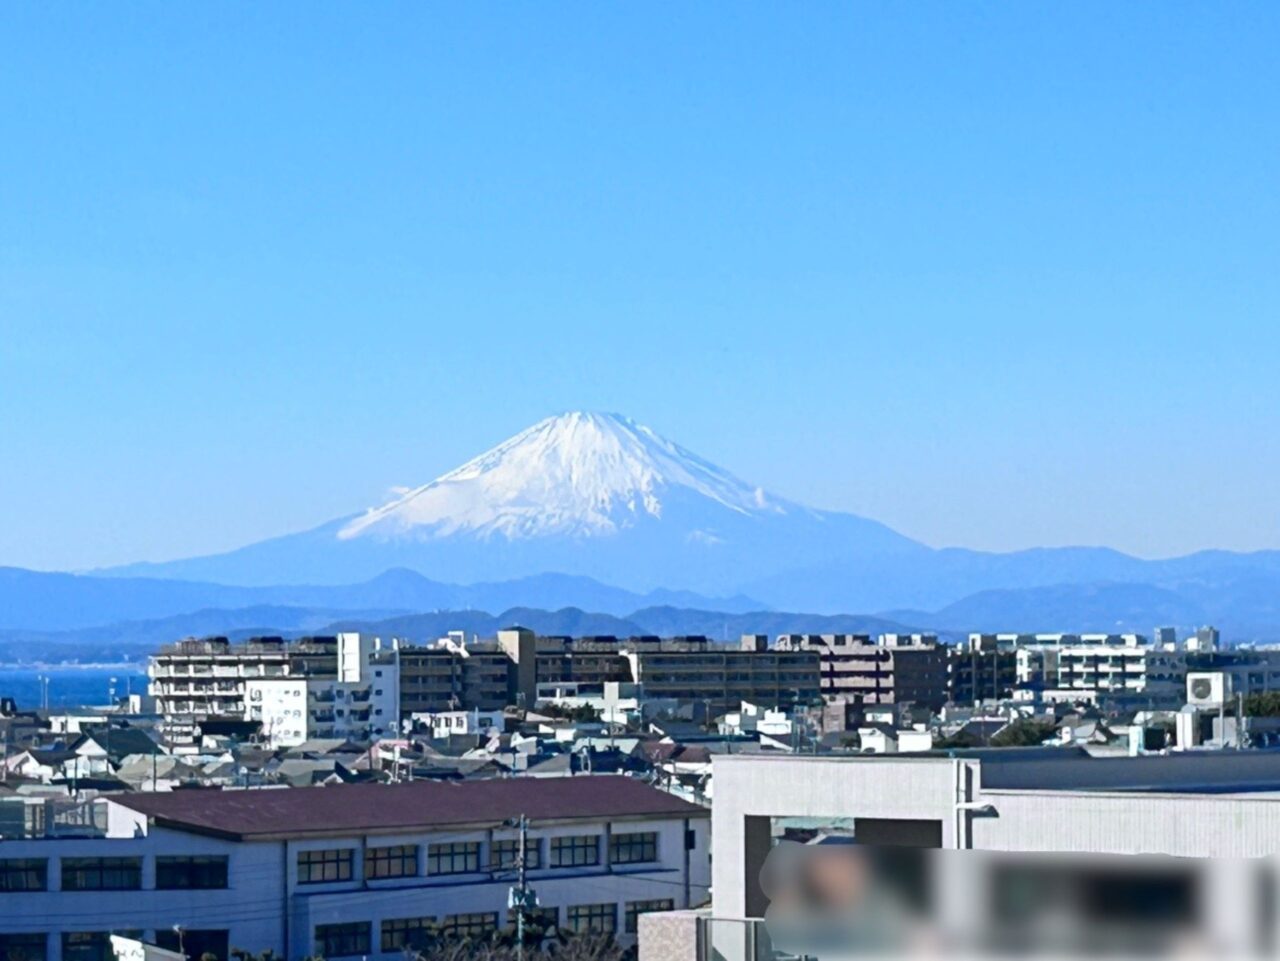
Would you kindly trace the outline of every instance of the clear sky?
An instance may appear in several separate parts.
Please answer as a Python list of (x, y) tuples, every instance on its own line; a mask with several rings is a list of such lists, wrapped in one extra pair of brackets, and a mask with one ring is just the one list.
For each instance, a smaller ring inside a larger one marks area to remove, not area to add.
[(930, 544), (994, 548), (1101, 543), (1150, 557), (1207, 547), (1280, 548), (1280, 3), (869, 4), (5, 4), (0, 11), (0, 564), (67, 569), (210, 552), (311, 525), (378, 503), (391, 485), (420, 484), (549, 413), (580, 408), (623, 411), (747, 479), (798, 501), (870, 515)]

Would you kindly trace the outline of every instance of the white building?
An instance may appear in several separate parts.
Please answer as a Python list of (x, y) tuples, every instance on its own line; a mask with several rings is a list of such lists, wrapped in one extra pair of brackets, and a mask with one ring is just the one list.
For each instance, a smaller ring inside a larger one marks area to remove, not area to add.
[(462, 710), (433, 712), (414, 712), (409, 719), (416, 725), (420, 724), (429, 729), (431, 738), (444, 738), (453, 735), (465, 735), (503, 733), (505, 726), (505, 715), (503, 711), (482, 711), (477, 708), (469, 711)]
[(218, 640), (185, 641), (169, 646), (151, 658), (149, 665), (150, 689), (165, 720), (165, 732), (179, 749), (192, 746), (196, 725), (209, 718), (259, 721), (264, 741), (271, 747), (295, 746), (309, 739), (338, 737), (363, 740), (399, 732), (399, 664), (395, 646), (384, 648), (379, 639), (349, 631), (332, 637), (289, 642), (278, 639), (263, 639), (234, 645)]
[(275, 952), (280, 958), (398, 957), (431, 923), (460, 934), (479, 934), (506, 925), (518, 835), (513, 819), (528, 817), (527, 873), (542, 910), (562, 929), (613, 931), (623, 944), (633, 943), (637, 915), (646, 911), (686, 908), (705, 902), (709, 883), (709, 812), (631, 778), (596, 777), (352, 785), (309, 788), (131, 794), (99, 799), (77, 837), (5, 838), (0, 850), (0, 957), (22, 956), (33, 961), (109, 961), (107, 935), (128, 932), (163, 947), (178, 947), (175, 925), (182, 929), (183, 950), (194, 958), (208, 952), (225, 961), (233, 949)]
[(772, 849), (798, 827), (812, 836), (829, 829), (848, 836), (859, 848), (989, 852), (972, 860), (931, 860), (931, 870), (955, 864), (969, 872), (938, 874), (937, 909), (963, 921), (985, 917), (988, 876), (964, 866), (1029, 868), (1049, 863), (1062, 878), (1061, 857), (1096, 856), (1076, 863), (1097, 879), (1158, 858), (1166, 880), (1175, 868), (1184, 892), (1213, 907), (1192, 918), (1168, 915), (1170, 922), (1199, 924), (1198, 936), (1241, 953), (1263, 918), (1257, 863), (1245, 859), (1280, 855), (1280, 755), (1270, 752), (1222, 752), (1094, 759), (1077, 748), (975, 750), (959, 756), (820, 757), (800, 755), (724, 755), (713, 761), (717, 794), (712, 816), (713, 902), (708, 911), (648, 917), (641, 928), (640, 961), (740, 961), (772, 957), (762, 920), (770, 903), (760, 872)]

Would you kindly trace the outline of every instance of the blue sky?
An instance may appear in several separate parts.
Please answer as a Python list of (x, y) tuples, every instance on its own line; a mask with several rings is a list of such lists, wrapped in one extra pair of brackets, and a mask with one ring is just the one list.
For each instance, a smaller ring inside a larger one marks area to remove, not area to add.
[(209, 553), (376, 504), (391, 485), (421, 483), (547, 414), (575, 408), (621, 410), (754, 482), (813, 505), (865, 513), (927, 542), (997, 549), (1088, 542), (1157, 557), (1205, 547), (1280, 548), (1275, 491), (1280, 468), (1280, 108), (1280, 4), (348, 5), (6, 5), (0, 30), (0, 563), (65, 569)]

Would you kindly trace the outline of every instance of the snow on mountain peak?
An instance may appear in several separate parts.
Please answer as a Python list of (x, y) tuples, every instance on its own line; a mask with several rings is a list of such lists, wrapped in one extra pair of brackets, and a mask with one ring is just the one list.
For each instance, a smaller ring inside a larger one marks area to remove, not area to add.
[(339, 538), (420, 536), (428, 538), (463, 533), (514, 540), (549, 535), (591, 536), (611, 534), (647, 518), (661, 518), (671, 495), (690, 493), (741, 515), (786, 513), (790, 505), (765, 493), (626, 417), (613, 413), (570, 412), (547, 418), (429, 484), (411, 490), (349, 522), (339, 533)]

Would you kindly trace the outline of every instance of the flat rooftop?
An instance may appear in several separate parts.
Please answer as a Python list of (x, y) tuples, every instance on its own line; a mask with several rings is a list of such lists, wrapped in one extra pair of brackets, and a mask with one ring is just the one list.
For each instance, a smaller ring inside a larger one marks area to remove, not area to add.
[(709, 817), (709, 811), (630, 777), (594, 775), (581, 777), (517, 778), (455, 782), (422, 781), (396, 784), (335, 785), (318, 787), (236, 790), (191, 789), (171, 792), (110, 795), (110, 800), (150, 818), (157, 826), (238, 840), (256, 840), (333, 835), (389, 833), (480, 825), (493, 826), (523, 814), (535, 823), (542, 822), (671, 817)]
[(728, 762), (761, 763), (948, 764), (954, 759), (979, 762), (982, 790), (1039, 791), (1092, 791), (1181, 794), (1280, 794), (1280, 750), (1225, 750), (1176, 752), (1128, 757), (1093, 757), (1079, 747), (1030, 747), (1026, 748), (985, 748), (898, 754), (838, 756), (750, 755), (719, 755), (712, 766)]

